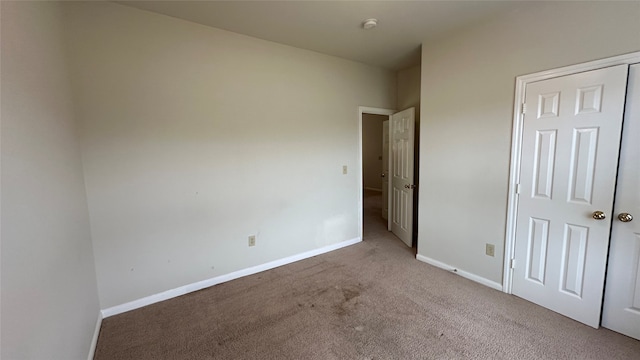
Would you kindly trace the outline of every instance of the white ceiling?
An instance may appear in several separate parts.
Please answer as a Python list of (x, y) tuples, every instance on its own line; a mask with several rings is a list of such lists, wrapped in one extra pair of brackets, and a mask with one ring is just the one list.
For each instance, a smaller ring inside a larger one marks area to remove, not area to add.
[[(447, 32), (465, 27), (501, 13), (516, 10), (526, 4), (520, 1), (311, 1), (180, 1), (116, 1), (122, 4), (163, 14), (178, 18), (259, 38), (357, 61), (389, 69), (396, 70), (419, 64), (421, 43), (437, 38)], [(366, 31), (362, 29), (362, 21), (369, 18), (379, 18), (378, 28)]]

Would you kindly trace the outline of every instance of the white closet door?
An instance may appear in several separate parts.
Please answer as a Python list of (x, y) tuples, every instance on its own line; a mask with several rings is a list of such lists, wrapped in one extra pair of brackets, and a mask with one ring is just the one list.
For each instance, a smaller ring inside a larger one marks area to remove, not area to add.
[(594, 327), (599, 327), (609, 239), (627, 79), (628, 65), (622, 65), (530, 83), (526, 89), (526, 113), (524, 119), (518, 213), (516, 220), (515, 265), (513, 275), (513, 294)]
[(612, 215), (613, 219), (605, 295), (604, 300), (602, 326), (640, 340), (640, 65), (634, 65), (630, 67), (626, 107), (615, 203), (615, 211)]

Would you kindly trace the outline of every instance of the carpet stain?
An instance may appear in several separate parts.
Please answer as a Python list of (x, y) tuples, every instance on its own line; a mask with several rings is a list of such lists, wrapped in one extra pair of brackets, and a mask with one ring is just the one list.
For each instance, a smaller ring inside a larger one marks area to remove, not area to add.
[(351, 289), (343, 288), (342, 290), (345, 300), (344, 302), (347, 302), (354, 298), (359, 296), (360, 294), (360, 289)]
[(353, 285), (346, 287), (336, 287), (342, 297), (338, 299), (338, 302), (333, 305), (333, 310), (335, 314), (341, 317), (345, 316), (354, 311), (358, 304), (357, 298), (361, 295), (362, 287)]

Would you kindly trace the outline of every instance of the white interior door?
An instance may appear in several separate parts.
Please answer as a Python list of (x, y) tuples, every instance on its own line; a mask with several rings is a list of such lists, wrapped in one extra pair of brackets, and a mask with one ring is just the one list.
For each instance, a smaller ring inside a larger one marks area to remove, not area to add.
[(389, 126), (389, 120), (383, 121), (383, 136), (382, 140), (383, 148), (383, 171), (381, 175), (382, 177), (382, 218), (388, 221), (389, 207), (389, 153), (390, 149)]
[(415, 122), (415, 108), (410, 108), (392, 115), (391, 120), (391, 149), (392, 187), (391, 202), (392, 212), (391, 231), (403, 241), (407, 246), (412, 247), (413, 231), (413, 192), (416, 186), (413, 184), (414, 174), (414, 144)]
[(521, 297), (594, 327), (599, 327), (616, 177), (626, 88), (628, 65), (622, 65), (531, 83), (526, 86), (526, 112), (524, 116), (520, 178), (520, 188), (516, 221), (515, 260), (512, 284), (512, 293)]
[(626, 107), (615, 202), (615, 212), (613, 216), (612, 232), (603, 309), (602, 326), (640, 340), (640, 162), (638, 158), (640, 151), (640, 65), (632, 65), (630, 68)]

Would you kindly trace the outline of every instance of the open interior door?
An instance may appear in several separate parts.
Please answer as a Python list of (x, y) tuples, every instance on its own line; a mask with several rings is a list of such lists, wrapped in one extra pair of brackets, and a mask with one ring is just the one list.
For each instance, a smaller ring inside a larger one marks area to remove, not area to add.
[(412, 248), (413, 234), (413, 193), (417, 187), (413, 184), (414, 178), (414, 146), (415, 124), (415, 108), (410, 108), (392, 115), (391, 120), (390, 132), (391, 150), (391, 167), (392, 171), (391, 182), (391, 231), (408, 246)]

